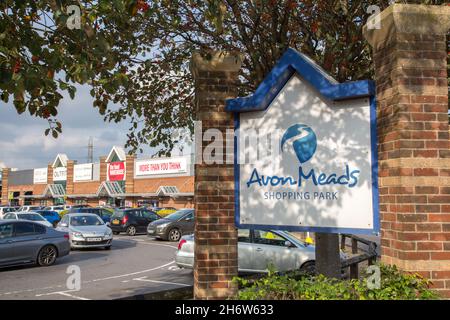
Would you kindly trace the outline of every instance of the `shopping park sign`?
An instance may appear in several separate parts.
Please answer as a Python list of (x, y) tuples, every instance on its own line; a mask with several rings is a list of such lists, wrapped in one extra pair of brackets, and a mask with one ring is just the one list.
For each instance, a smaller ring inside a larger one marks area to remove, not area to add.
[(108, 182), (109, 181), (121, 181), (125, 180), (126, 176), (126, 167), (125, 162), (112, 162), (108, 164), (107, 173)]
[[(289, 48), (252, 96), (227, 100), (227, 111), (235, 113), (235, 199), (236, 223), (238, 227), (338, 233), (377, 233), (379, 229), (377, 170), (376, 121), (374, 86), (371, 81), (362, 81), (339, 83), (323, 71), (309, 57)], [(261, 154), (267, 156), (253, 157)]]
[(174, 158), (151, 160), (140, 160), (136, 161), (135, 166), (135, 174), (137, 177), (141, 176), (158, 175), (162, 174), (166, 174), (187, 173), (187, 160), (184, 156), (179, 158)]

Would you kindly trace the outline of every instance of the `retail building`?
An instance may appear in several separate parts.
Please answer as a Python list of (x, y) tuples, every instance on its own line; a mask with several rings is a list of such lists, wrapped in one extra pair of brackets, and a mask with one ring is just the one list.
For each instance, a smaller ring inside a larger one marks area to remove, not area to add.
[(87, 204), (93, 206), (105, 205), (120, 206), (138, 206), (144, 204), (163, 207), (173, 207), (178, 208), (193, 207), (194, 185), (194, 165), (191, 156), (183, 156), (167, 158), (141, 158), (137, 159), (135, 155), (127, 155), (123, 148), (115, 146), (107, 156), (100, 157), (99, 162), (91, 163), (77, 163), (77, 161), (71, 160), (64, 154), (58, 154), (52, 163), (46, 167), (24, 170), (16, 170), (9, 168), (1, 169), (1, 204), (19, 205)]

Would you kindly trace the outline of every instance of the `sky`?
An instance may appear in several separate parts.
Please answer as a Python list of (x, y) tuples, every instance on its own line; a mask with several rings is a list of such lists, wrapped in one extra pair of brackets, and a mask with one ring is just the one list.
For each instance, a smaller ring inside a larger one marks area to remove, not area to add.
[[(7, 167), (22, 169), (27, 169), (45, 167), (54, 160), (58, 153), (66, 153), (71, 160), (78, 160), (78, 164), (87, 162), (88, 148), (88, 140), (91, 135), (94, 140), (94, 163), (101, 156), (109, 153), (113, 145), (124, 146), (129, 126), (127, 119), (119, 124), (104, 122), (103, 117), (92, 105), (92, 98), (89, 93), (89, 86), (78, 86), (74, 101), (65, 95), (58, 108), (58, 117), (63, 127), (63, 133), (56, 139), (50, 136), (45, 137), (44, 130), (49, 127), (46, 120), (30, 116), (28, 112), (18, 115), (11, 101), (7, 104), (0, 102), (0, 167), (2, 163)], [(148, 148), (142, 156), (151, 156), (152, 152)]]

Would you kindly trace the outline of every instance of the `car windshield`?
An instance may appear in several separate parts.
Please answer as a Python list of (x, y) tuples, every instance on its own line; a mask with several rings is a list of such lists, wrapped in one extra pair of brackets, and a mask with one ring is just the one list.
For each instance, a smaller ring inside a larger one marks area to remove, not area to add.
[(113, 213), (113, 217), (118, 218), (123, 218), (124, 215), (124, 211), (122, 210), (117, 210)]
[(75, 216), (71, 217), (70, 221), (70, 225), (73, 226), (94, 226), (103, 225), (103, 222), (96, 216), (89, 216), (81, 215), (79, 216)]
[(166, 219), (174, 221), (176, 221), (183, 217), (184, 216), (188, 213), (192, 211), (190, 210), (180, 210), (171, 214), (164, 218)]
[(41, 221), (46, 220), (43, 217), (38, 214), (19, 214), (18, 217), (19, 219), (23, 219), (31, 221)]

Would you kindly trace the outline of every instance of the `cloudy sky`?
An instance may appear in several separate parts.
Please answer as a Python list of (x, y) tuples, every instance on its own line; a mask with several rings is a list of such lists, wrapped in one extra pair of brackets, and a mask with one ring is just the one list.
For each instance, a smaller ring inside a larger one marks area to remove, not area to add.
[[(102, 116), (92, 106), (92, 100), (87, 87), (78, 87), (75, 98), (73, 101), (66, 95), (60, 104), (58, 118), (63, 124), (63, 134), (56, 139), (44, 136), (44, 132), (48, 125), (47, 121), (30, 116), (27, 112), (19, 116), (11, 102), (7, 104), (0, 102), (0, 166), (3, 162), (7, 167), (25, 169), (43, 167), (52, 162), (58, 153), (66, 153), (70, 159), (76, 160), (80, 163), (87, 162), (87, 146), (90, 135), (94, 138), (94, 161), (98, 161), (98, 156), (107, 155), (113, 145), (123, 146), (126, 141), (126, 134), (130, 124), (126, 121), (118, 124), (112, 123), (105, 123)], [(151, 150), (146, 150), (146, 155), (151, 155)]]

